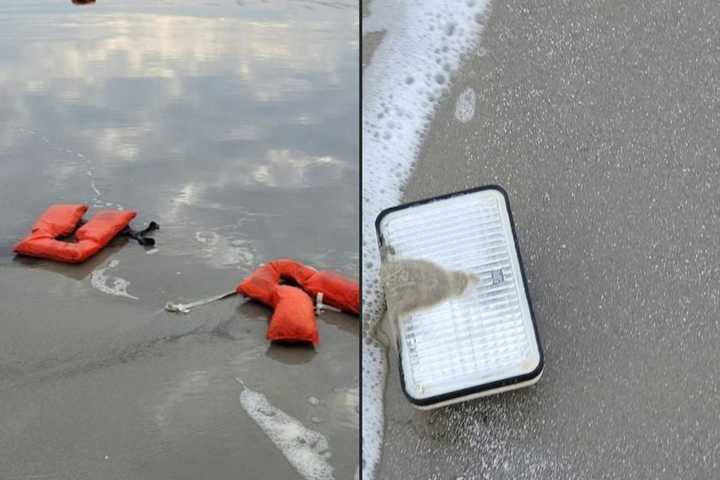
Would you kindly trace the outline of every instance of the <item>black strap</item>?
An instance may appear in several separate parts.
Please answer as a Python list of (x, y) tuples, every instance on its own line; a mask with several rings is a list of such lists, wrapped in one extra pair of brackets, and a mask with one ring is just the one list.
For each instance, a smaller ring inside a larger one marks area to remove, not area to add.
[(137, 231), (128, 226), (124, 230), (119, 233), (120, 236), (127, 236), (138, 241), (139, 244), (143, 246), (154, 246), (156, 241), (152, 238), (146, 236), (154, 231), (159, 229), (159, 225), (155, 222), (151, 221), (149, 225), (144, 230)]

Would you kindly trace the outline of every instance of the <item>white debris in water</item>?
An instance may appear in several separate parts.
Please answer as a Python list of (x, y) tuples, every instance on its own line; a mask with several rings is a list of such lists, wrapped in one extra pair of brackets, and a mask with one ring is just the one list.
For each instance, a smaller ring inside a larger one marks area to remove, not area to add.
[(468, 87), (457, 97), (455, 108), (455, 118), (462, 123), (467, 123), (474, 117), (475, 111), (476, 96), (475, 92), (472, 88)]
[(307, 398), (308, 403), (311, 405), (315, 406), (319, 405), (320, 402), (319, 399), (313, 396), (311, 396)]
[(96, 289), (106, 294), (134, 299), (138, 300), (138, 297), (128, 294), (127, 289), (131, 282), (119, 277), (112, 277), (112, 286), (108, 285), (110, 278), (106, 275), (106, 271), (115, 267), (119, 264), (119, 260), (112, 260), (107, 267), (99, 268), (92, 272), (91, 277), (91, 285)]
[(237, 379), (243, 386), (243, 390), (240, 396), (240, 403), (249, 416), (253, 419), (298, 472), (307, 480), (334, 480), (333, 467), (327, 462), (331, 456), (328, 442), (324, 435), (307, 428), (296, 419), (270, 404), (266, 396), (246, 387), (241, 380)]
[[(460, 66), (461, 58), (477, 45), (488, 0), (434, 1), (417, 2), (392, 0), (376, 0), (370, 4), (371, 13), (363, 22), (364, 32), (386, 32), (364, 73), (363, 118), (362, 132), (363, 150), (363, 277), (364, 322), (376, 322), (383, 313), (382, 296), (378, 280), (379, 257), (374, 222), (380, 210), (400, 203), (402, 189), (410, 176), (426, 129), (435, 110), (438, 100), (448, 87), (450, 75)], [(376, 341), (366, 338), (363, 345), (362, 456), (363, 460), (362, 479), (372, 479), (380, 457), (384, 424), (382, 400), (386, 367), (384, 352)]]
[(153, 248), (146, 251), (147, 256), (148, 255), (153, 255), (159, 252), (159, 249), (157, 248)]

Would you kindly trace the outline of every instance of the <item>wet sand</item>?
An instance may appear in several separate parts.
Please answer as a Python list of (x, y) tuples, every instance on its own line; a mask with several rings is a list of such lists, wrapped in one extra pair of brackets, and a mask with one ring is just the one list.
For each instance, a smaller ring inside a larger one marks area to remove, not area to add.
[[(170, 2), (99, 2), (88, 7), (40, 0), (0, 8), (4, 41), (0, 53), (0, 159), (4, 168), (0, 183), (0, 305), (0, 479), (302, 478), (241, 405), (238, 378), (277, 408), (327, 439), (335, 478), (352, 478), (358, 464), (358, 319), (343, 314), (325, 313), (318, 318), (321, 342), (316, 350), (268, 345), (264, 337), (270, 310), (231, 298), (182, 315), (164, 313), (164, 302), (190, 300), (229, 290), (260, 263), (284, 255), (357, 278), (358, 269), (357, 52), (357, 7), (343, 2)], [(136, 229), (157, 220), (157, 251), (121, 239), (81, 266), (69, 266), (15, 257), (10, 250), (49, 203), (86, 201), (94, 212), (99, 207), (137, 209)]]
[[(715, 24), (720, 12), (715, 2), (643, 2), (621, 5), (551, 2), (541, 6), (512, 1), (493, 2), (479, 48), (452, 78), (451, 89), (440, 101), (403, 199), (409, 201), (490, 183), (499, 183), (509, 191), (538, 324), (545, 351), (545, 372), (536, 387), (430, 412), (414, 411), (401, 393), (396, 360), (392, 361), (386, 395), (386, 427), (382, 463), (377, 478), (495, 479), (588, 478), (712, 478), (717, 470), (718, 421), (715, 413), (717, 349), (718, 273), (720, 220), (717, 214), (719, 121), (716, 90), (720, 67), (714, 48), (720, 41)], [(456, 116), (457, 101), (469, 87), (475, 92), (474, 114)]]

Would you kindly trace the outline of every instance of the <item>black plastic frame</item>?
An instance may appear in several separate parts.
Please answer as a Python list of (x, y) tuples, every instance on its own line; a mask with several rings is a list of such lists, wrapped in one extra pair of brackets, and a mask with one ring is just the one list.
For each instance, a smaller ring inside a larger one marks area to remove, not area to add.
[(544, 356), (528, 286), (513, 217), (507, 192), (500, 185), (486, 185), (469, 189), (411, 202), (388, 208), (380, 212), (375, 221), (375, 226), (379, 247), (382, 252), (384, 241), (380, 227), (382, 219), (390, 213), (408, 208), (455, 197), (487, 190), (494, 190), (500, 193), (504, 197), (512, 232), (514, 245), (519, 264), (524, 288), (539, 354), (539, 359), (537, 367), (529, 373), (509, 378), (483, 384), (444, 394), (422, 399), (418, 399), (410, 395), (407, 390), (402, 365), (402, 358), (398, 341), (398, 362), (400, 374), (401, 386), (404, 394), (411, 403), (420, 407), (427, 407), (458, 398), (472, 395), (532, 380), (540, 376), (544, 367)]

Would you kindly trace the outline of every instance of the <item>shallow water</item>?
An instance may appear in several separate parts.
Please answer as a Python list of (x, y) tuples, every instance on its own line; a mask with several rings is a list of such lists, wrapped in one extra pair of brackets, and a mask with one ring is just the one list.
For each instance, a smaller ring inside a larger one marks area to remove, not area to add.
[[(196, 299), (229, 290), (260, 263), (281, 255), (356, 277), (358, 268), (358, 122), (357, 7), (350, 2), (272, 1), (145, 2), (126, 0), (77, 7), (70, 2), (38, 0), (0, 7), (0, 160), (4, 169), (0, 181), (0, 329), (0, 450), (7, 461), (0, 462), (0, 478), (238, 478), (295, 478), (299, 475), (240, 405), (238, 376), (276, 407), (328, 439), (336, 478), (351, 478), (358, 462), (357, 390), (359, 325), (355, 318), (329, 312), (319, 318), (321, 341), (318, 351), (269, 347), (264, 338), (268, 310), (230, 298), (180, 317), (162, 312), (164, 302)], [(11, 248), (48, 204), (55, 202), (84, 202), (96, 207), (137, 209), (136, 229), (157, 220), (156, 249), (146, 249), (133, 242), (117, 241), (83, 265), (74, 267), (14, 257)], [(321, 400), (316, 406), (302, 400), (311, 396)]]

